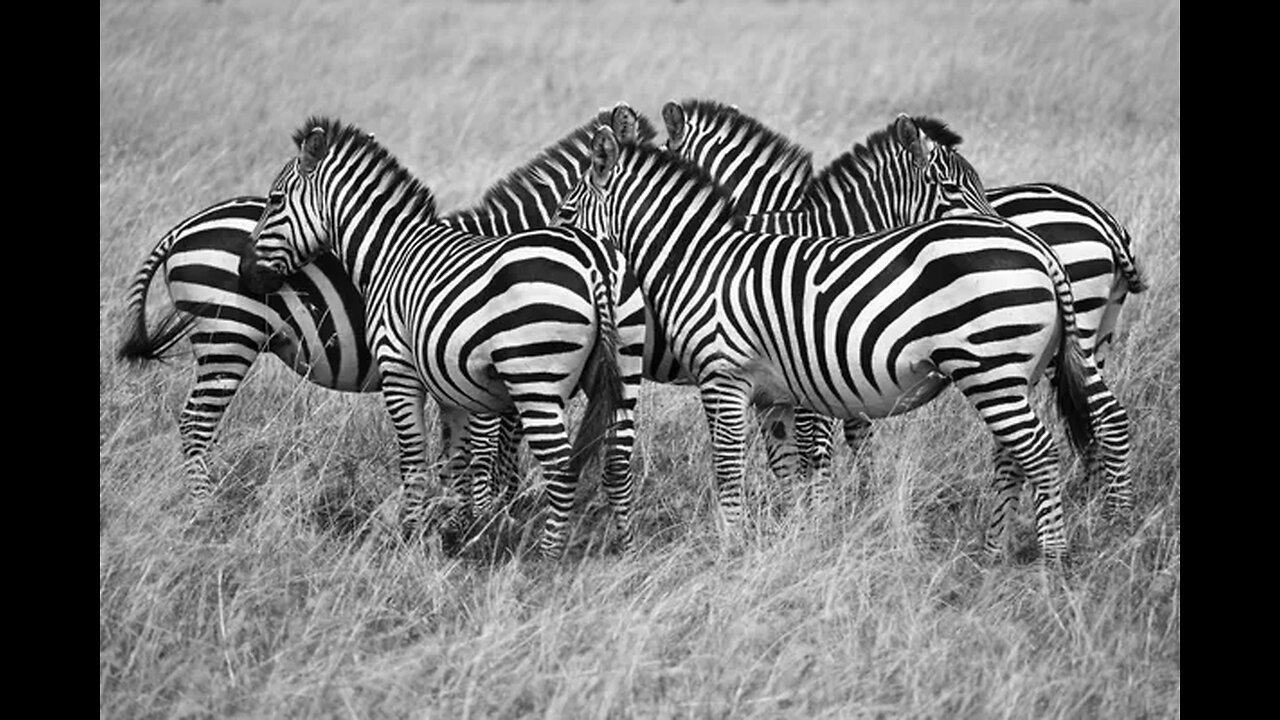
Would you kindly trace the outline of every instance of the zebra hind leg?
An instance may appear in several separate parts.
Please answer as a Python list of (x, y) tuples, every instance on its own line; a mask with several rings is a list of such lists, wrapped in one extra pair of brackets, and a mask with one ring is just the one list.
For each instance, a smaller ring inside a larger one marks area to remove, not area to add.
[[(1088, 384), (1090, 422), (1094, 432), (1094, 441), (1086, 458), (1087, 464), (1100, 465), (1106, 479), (1104, 512), (1112, 519), (1124, 518), (1131, 513), (1134, 502), (1130, 473), (1131, 431), (1127, 411), (1102, 380), (1100, 374), (1095, 371)], [(1091, 461), (1089, 455), (1097, 454), (1097, 459)]]
[[(212, 479), (207, 459), (208, 452), (220, 423), (244, 378), (245, 363), (242, 368), (238, 363), (233, 369), (222, 364), (217, 371), (198, 374), (196, 381), (179, 416), (178, 426), (184, 460), (183, 467), (194, 516), (198, 520), (207, 518), (213, 507), (217, 485)], [(197, 353), (197, 362), (204, 367), (203, 359)]]
[(570, 471), (571, 444), (569, 439), (567, 416), (563, 399), (536, 401), (517, 401), (520, 421), (531, 451), (541, 468), (548, 498), (548, 512), (539, 543), (539, 553), (544, 559), (555, 560), (562, 556), (567, 539), (567, 524), (576, 496), (577, 480)]
[(998, 444), (994, 453), (995, 474), (992, 482), (992, 486), (996, 499), (992, 507), (984, 541), (984, 550), (988, 557), (995, 559), (1002, 555), (1008, 540), (1007, 536), (1009, 520), (1016, 517), (1024, 478), (1021, 468), (1007, 448)]
[(631, 469), (635, 438), (634, 397), (626, 397), (627, 407), (616, 410), (606, 443), (602, 484), (611, 506), (614, 522), (622, 552), (629, 555), (634, 549), (634, 534), (631, 515), (634, 487)]
[[(810, 479), (809, 498), (813, 512), (818, 512), (829, 506), (833, 490), (832, 466), (835, 420), (806, 411), (807, 414), (812, 416), (812, 444), (808, 454), (808, 460), (812, 471)], [(797, 423), (801, 414), (801, 410), (797, 408)]]
[[(981, 383), (973, 382), (972, 376), (965, 376), (956, 383), (978, 412), (1001, 447), (996, 458), (1007, 457), (1017, 464), (1033, 491), (1037, 538), (1042, 557), (1049, 562), (1066, 560), (1067, 544), (1062, 504), (1062, 479), (1059, 473), (1058, 451), (1050, 433), (1033, 411), (1025, 383), (1008, 387), (997, 382)], [(1010, 472), (1006, 463), (1004, 470), (997, 468), (997, 477)], [(988, 535), (988, 544), (994, 538)]]

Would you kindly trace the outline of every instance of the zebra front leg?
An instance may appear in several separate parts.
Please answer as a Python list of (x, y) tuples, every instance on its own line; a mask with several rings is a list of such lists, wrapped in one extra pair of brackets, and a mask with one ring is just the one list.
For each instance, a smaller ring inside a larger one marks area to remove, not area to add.
[[(399, 522), (406, 539), (418, 540), (427, 532), (435, 510), (428, 503), (431, 487), (430, 473), (427, 461), (424, 410), (426, 392), (424, 387), (413, 379), (385, 374), (381, 393), (395, 431), (399, 453), (399, 471), (401, 482)], [(446, 424), (442, 430), (445, 447), (456, 447), (465, 440), (465, 415), (458, 417), (456, 410), (452, 414), (441, 408), (441, 420)], [(455, 463), (466, 461), (463, 457), (449, 460)]]
[(714, 474), (723, 530), (726, 535), (733, 535), (740, 527), (743, 510), (743, 491), (745, 435), (745, 416), (750, 390), (749, 383), (721, 377), (703, 383), (700, 387), (700, 395), (712, 438)]

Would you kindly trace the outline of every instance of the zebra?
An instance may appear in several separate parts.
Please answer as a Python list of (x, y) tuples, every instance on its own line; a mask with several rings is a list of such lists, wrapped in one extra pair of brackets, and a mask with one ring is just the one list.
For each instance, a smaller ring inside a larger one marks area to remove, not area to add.
[[(208, 465), (208, 452), (218, 426), (253, 363), (264, 350), (276, 355), (292, 370), (318, 386), (342, 392), (371, 393), (381, 390), (381, 379), (366, 340), (364, 301), (336, 257), (326, 253), (283, 279), (278, 291), (266, 294), (251, 292), (240, 279), (239, 265), (253, 229), (266, 207), (264, 197), (246, 196), (220, 201), (186, 218), (162, 236), (135, 275), (127, 295), (128, 328), (116, 356), (131, 363), (165, 358), (184, 336), (189, 339), (197, 376), (178, 419), (187, 488), (197, 510), (207, 506), (215, 488)], [(481, 235), (504, 235), (548, 225), (560, 198), (575, 185), (595, 127), (612, 119), (612, 110), (605, 108), (489, 188), (476, 205), (445, 214), (441, 221)], [(518, 421), (509, 414), (496, 427), (493, 419), (475, 415), (472, 435), (485, 438), (499, 432), (499, 452), (495, 483), (502, 486), (500, 502), (506, 504), (515, 495), (517, 479), (516, 452)], [(173, 306), (149, 332), (146, 322), (146, 300), (153, 278), (162, 266)], [(636, 142), (652, 142), (658, 132), (650, 120), (637, 112), (632, 131)]]
[[(892, 134), (881, 133), (845, 152), (817, 173), (796, 170), (794, 161), (771, 170), (769, 156), (800, 156), (802, 151), (783, 136), (737, 108), (712, 100), (693, 99), (665, 104), (661, 112), (667, 132), (666, 148), (698, 163), (746, 209), (745, 228), (808, 235), (858, 235), (904, 225), (940, 214), (940, 206), (923, 207), (892, 197), (893, 178), (901, 174), (902, 156), (892, 151)], [(1148, 286), (1138, 266), (1128, 231), (1108, 211), (1077, 192), (1053, 183), (1033, 183), (985, 189), (981, 201), (973, 196), (982, 189), (980, 178), (957, 152), (962, 138), (943, 124), (926, 118), (915, 118), (923, 133), (921, 149), (934, 156), (937, 182), (958, 184), (976, 212), (996, 213), (1043, 238), (1064, 265), (1071, 283), (1081, 341), (1103, 369), (1119, 311), (1128, 293), (1142, 293)], [(797, 409), (797, 443), (802, 461), (821, 473), (830, 465), (831, 425), (819, 415)], [(863, 445), (872, 427), (866, 418), (856, 417), (843, 421), (845, 442), (856, 452)], [(1000, 499), (994, 510), (994, 525), (1002, 526), (1007, 504), (1016, 503), (1017, 487), (997, 480)], [(759, 203), (760, 189), (779, 185), (790, 186), (784, 204)], [(1094, 451), (1085, 452), (1090, 477), (1100, 471)], [(729, 167), (760, 168), (751, 176), (726, 171)]]
[[(670, 101), (661, 109), (668, 136), (664, 148), (699, 165), (731, 195), (744, 227), (800, 235), (860, 235), (928, 220), (959, 211), (993, 214), (976, 172), (956, 148), (962, 139), (944, 123), (931, 117), (900, 115), (889, 127), (875, 132), (842, 158), (844, 170), (837, 176), (828, 169), (815, 184), (810, 153), (740, 109), (714, 100), (692, 99), (681, 102)], [(814, 475), (813, 491), (820, 501), (829, 485), (832, 450), (830, 422), (806, 408), (796, 408), (796, 444), (802, 476)], [(817, 184), (835, 186), (834, 197), (845, 206), (854, 205), (853, 224), (814, 231), (815, 217), (830, 218), (828, 195), (813, 192)], [(862, 417), (846, 420), (847, 436), (862, 435), (869, 426)]]
[(860, 237), (802, 237), (740, 229), (730, 196), (696, 165), (660, 149), (620, 145), (606, 127), (593, 139), (591, 160), (578, 186), (565, 198), (558, 218), (619, 249), (641, 284), (647, 304), (664, 325), (674, 352), (697, 384), (713, 442), (713, 462), (723, 526), (731, 532), (741, 523), (744, 414), (748, 405), (774, 408), (780, 433), (789, 437), (792, 407), (799, 405), (834, 417), (897, 415), (929, 402), (951, 383), (959, 388), (1034, 488), (1038, 542), (1045, 559), (1061, 559), (1066, 553), (1057, 449), (1029, 401), (1029, 390), (1056, 352), (1060, 360), (1058, 400), (1077, 448), (1097, 437), (1116, 506), (1127, 506), (1129, 418), (1079, 343), (1069, 284), (1060, 264), (1040, 239), (1002, 218), (971, 213)]
[[(251, 234), (253, 244), (240, 269), (251, 289), (264, 291), (326, 251), (336, 255), (365, 302), (369, 344), (382, 378), (382, 394), (398, 438), (402, 487), (401, 524), (414, 535), (430, 528), (437, 515), (431, 504), (423, 411), (428, 397), (436, 400), (449, 437), (441, 485), (465, 488), (465, 461), (492, 468), (495, 448), (490, 444), (472, 444), (466, 420), (472, 414), (495, 416), (514, 410), (546, 480), (550, 509), (538, 547), (544, 558), (561, 556), (578, 476), (586, 456), (605, 436), (633, 435), (635, 394), (622, 381), (623, 374), (639, 375), (639, 360), (621, 354), (616, 313), (644, 312), (634, 282), (629, 289), (622, 260), (578, 230), (548, 227), (499, 237), (481, 236), (439, 221), (432, 192), (404, 169), (389, 151), (356, 126), (326, 117), (311, 117), (292, 135), (299, 154), (285, 164), (268, 192), (266, 210)], [(629, 444), (620, 449), (626, 456), (605, 461), (603, 482), (625, 552), (633, 546)], [(580, 384), (590, 400), (576, 441), (568, 441), (566, 403)]]

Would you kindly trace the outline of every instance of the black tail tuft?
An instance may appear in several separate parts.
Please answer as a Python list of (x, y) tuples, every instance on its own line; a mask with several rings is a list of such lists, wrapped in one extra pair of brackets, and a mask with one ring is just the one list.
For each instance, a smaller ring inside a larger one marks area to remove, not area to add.
[(589, 459), (597, 454), (605, 438), (612, 430), (613, 417), (623, 404), (623, 383), (617, 360), (618, 346), (617, 330), (613, 318), (610, 290), (607, 285), (597, 288), (596, 299), (600, 327), (595, 344), (589, 354), (580, 385), (588, 399), (588, 404), (572, 449), (569, 471), (572, 477), (578, 477)]
[(1089, 413), (1087, 379), (1084, 367), (1084, 357), (1078, 343), (1071, 340), (1065, 332), (1059, 354), (1058, 371), (1055, 375), (1054, 382), (1057, 406), (1066, 423), (1068, 438), (1079, 453), (1083, 453), (1094, 440), (1093, 429)]
[(160, 321), (154, 333), (148, 333), (145, 319), (142, 313), (138, 313), (133, 327), (118, 349), (117, 359), (136, 363), (153, 360), (164, 360), (168, 352), (187, 332), (197, 319), (196, 315), (172, 309)]

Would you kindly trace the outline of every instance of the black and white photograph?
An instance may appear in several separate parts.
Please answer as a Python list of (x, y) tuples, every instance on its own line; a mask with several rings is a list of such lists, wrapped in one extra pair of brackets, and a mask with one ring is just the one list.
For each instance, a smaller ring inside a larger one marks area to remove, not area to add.
[(1119, 718), (1180, 718), (1180, 2), (1164, 0), (100, 0), (100, 718), (644, 718)]

